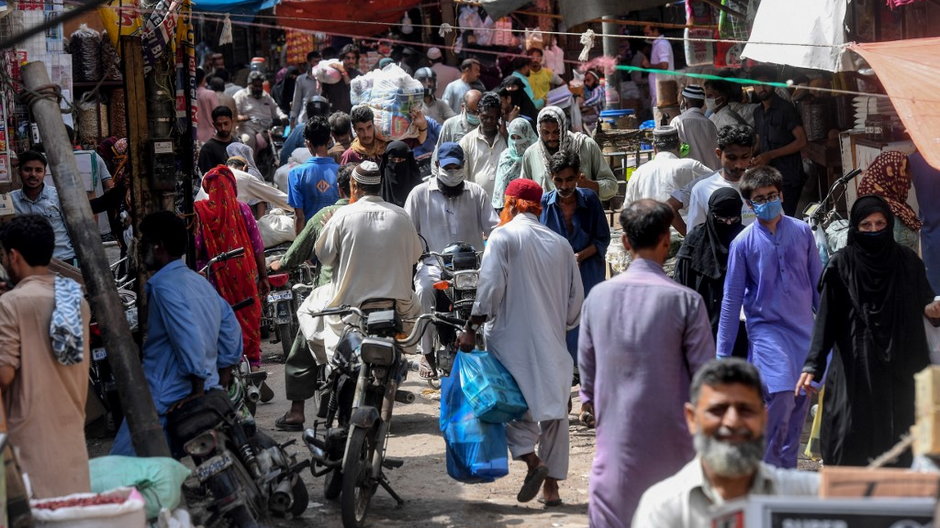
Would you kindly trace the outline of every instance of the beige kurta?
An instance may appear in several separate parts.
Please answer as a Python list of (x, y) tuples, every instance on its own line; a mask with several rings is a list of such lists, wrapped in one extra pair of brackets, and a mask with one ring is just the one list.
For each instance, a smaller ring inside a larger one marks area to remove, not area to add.
[[(90, 491), (88, 457), (84, 435), (85, 407), (88, 385), (89, 345), (86, 333), (84, 360), (80, 365), (64, 366), (54, 357), (49, 336), (49, 329), (54, 303), (54, 274), (29, 277), (19, 282), (13, 290), (0, 296), (0, 365), (13, 367), (17, 371), (11, 387), (3, 393), (11, 442), (19, 451), (22, 468), (29, 476), (36, 498), (54, 497)], [(90, 318), (89, 307), (82, 301), (83, 326), (87, 329)]]

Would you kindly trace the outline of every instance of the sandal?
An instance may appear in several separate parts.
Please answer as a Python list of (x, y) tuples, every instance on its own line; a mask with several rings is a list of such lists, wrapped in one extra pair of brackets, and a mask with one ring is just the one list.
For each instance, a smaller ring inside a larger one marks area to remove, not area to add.
[(276, 418), (275, 424), (275, 428), (281, 431), (298, 432), (303, 430), (303, 422), (297, 423), (286, 422), (286, 415)]
[(436, 369), (432, 368), (424, 355), (418, 362), (419, 367), (418, 372), (419, 377), (423, 380), (435, 380), (440, 379)]
[(528, 502), (535, 498), (549, 472), (548, 466), (540, 465), (535, 468), (529, 470), (526, 476), (523, 484), (517, 496), (517, 501), (523, 503)]
[(547, 501), (543, 498), (538, 498), (538, 502), (542, 504), (547, 508), (557, 507), (564, 504), (562, 499), (560, 498)]
[(596, 424), (596, 420), (592, 413), (588, 411), (582, 411), (579, 415), (579, 421), (587, 427), (590, 428), (594, 428)]

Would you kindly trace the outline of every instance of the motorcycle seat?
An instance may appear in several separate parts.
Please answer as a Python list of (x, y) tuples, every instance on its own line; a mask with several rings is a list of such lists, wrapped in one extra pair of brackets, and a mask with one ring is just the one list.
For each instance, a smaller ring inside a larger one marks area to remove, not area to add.
[(199, 397), (185, 403), (167, 415), (167, 429), (171, 437), (178, 441), (180, 445), (208, 430), (214, 428), (228, 416), (234, 415), (235, 410), (226, 392), (221, 390), (212, 390)]

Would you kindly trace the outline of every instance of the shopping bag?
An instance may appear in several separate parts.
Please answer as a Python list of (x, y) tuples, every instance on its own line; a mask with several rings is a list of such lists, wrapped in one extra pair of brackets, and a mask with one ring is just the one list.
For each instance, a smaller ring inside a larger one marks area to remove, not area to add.
[(505, 423), (520, 419), (528, 409), (526, 401), (513, 377), (497, 359), (487, 351), (476, 350), (469, 353), (463, 352), (457, 353), (461, 360), (458, 369), (456, 360), (452, 371), (460, 374), (463, 391), (477, 418), (484, 422), (495, 423)]
[(483, 422), (474, 416), (473, 410), (463, 392), (460, 376), (455, 373), (461, 358), (459, 354), (455, 361), (455, 368), (451, 376), (443, 378), (441, 392), (440, 428), (446, 443), (446, 463), (448, 475), (463, 483), (487, 483), (508, 474), (508, 449), (505, 425)]
[(821, 457), (820, 435), (823, 412), (823, 404), (825, 393), (825, 386), (818, 392), (818, 402), (812, 424), (809, 438), (804, 451), (804, 455), (808, 458), (815, 461), (819, 461)]

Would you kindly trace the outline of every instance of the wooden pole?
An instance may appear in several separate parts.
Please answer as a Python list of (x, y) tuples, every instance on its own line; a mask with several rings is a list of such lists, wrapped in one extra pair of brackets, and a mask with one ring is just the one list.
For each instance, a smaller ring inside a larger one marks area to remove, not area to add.
[[(91, 306), (97, 318), (108, 353), (108, 359), (116, 380), (120, 398), (135, 450), (139, 456), (170, 456), (169, 451), (138, 356), (138, 352), (125, 317), (124, 307), (118, 295), (98, 231), (62, 118), (58, 100), (54, 97), (33, 97), (28, 104), (39, 128), (59, 198), (62, 211), (72, 244), (81, 263), (81, 267)], [(32, 62), (23, 67), (22, 75), (26, 90), (40, 94), (48, 94), (51, 83), (45, 65), (40, 62)]]

